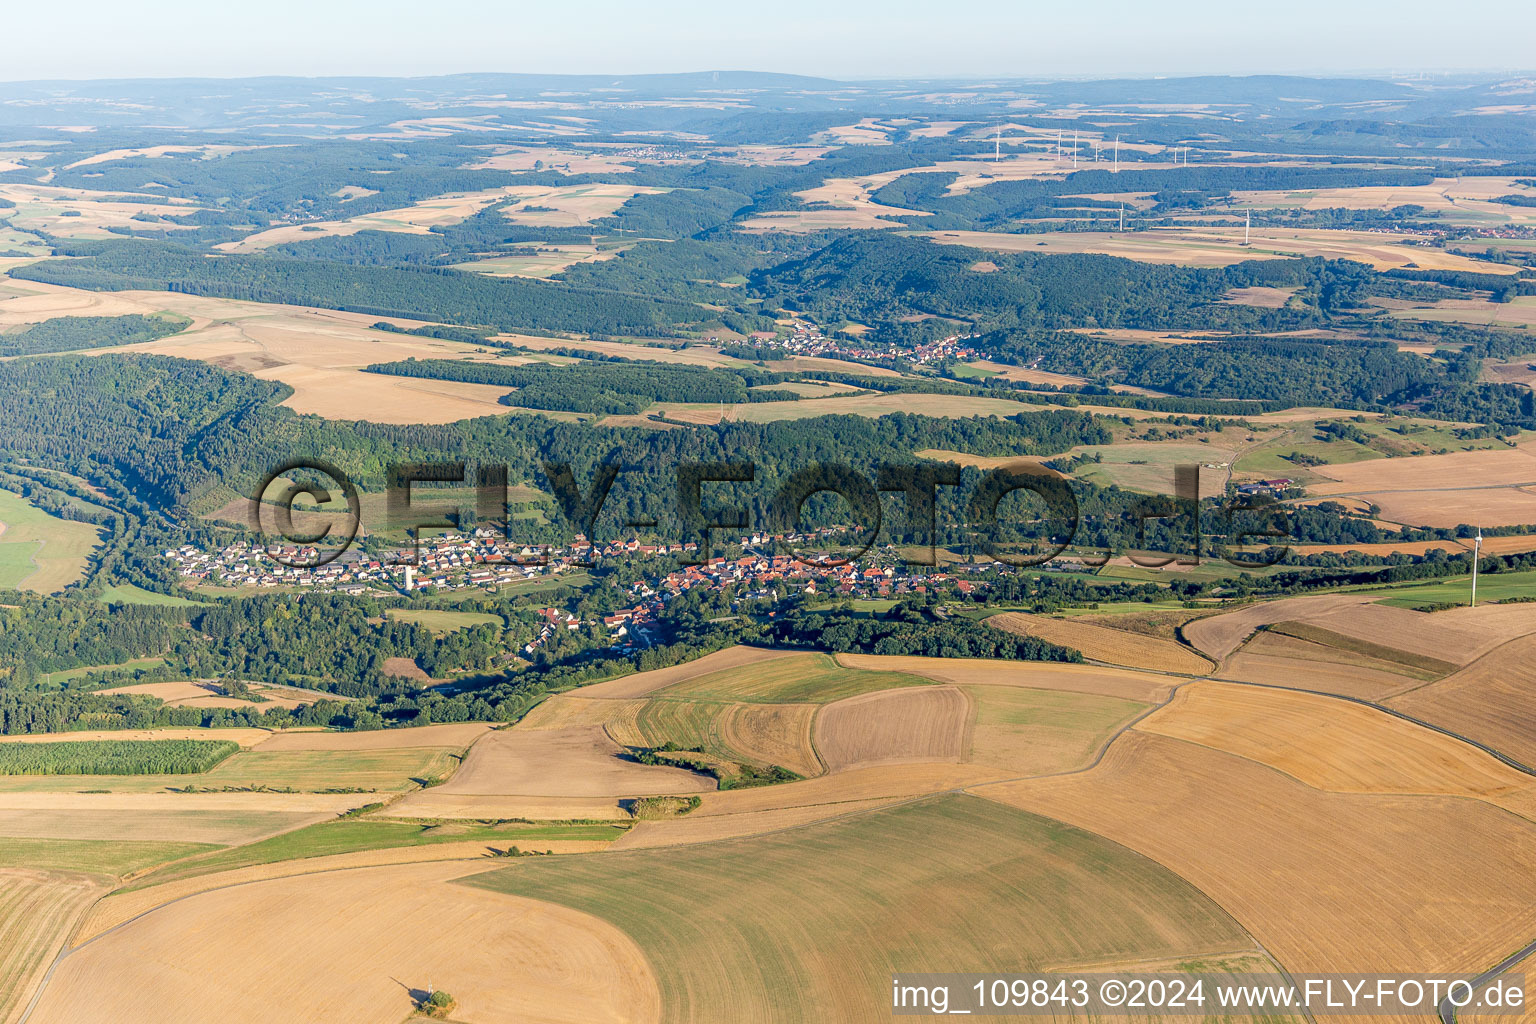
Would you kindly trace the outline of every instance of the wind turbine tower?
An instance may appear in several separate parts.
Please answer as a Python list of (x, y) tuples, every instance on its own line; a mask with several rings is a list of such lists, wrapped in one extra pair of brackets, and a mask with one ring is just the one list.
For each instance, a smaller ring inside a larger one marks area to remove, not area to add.
[(1251, 209), (1246, 211), (1245, 230), (1245, 239), (1243, 244), (1246, 246), (1249, 245), (1250, 232), (1251, 228)]
[(1072, 164), (1074, 169), (1076, 169), (1078, 165), (1078, 146), (1079, 142), (1078, 137), (1078, 132), (1074, 130), (1074, 138), (1072, 154)]
[(995, 142), (995, 151), (994, 162), (1000, 161), (1001, 123), (997, 127)]
[(1472, 569), (1471, 591), (1470, 606), (1475, 608), (1476, 600), (1476, 592), (1478, 573), (1478, 567), (1480, 559), (1480, 551), (1483, 540), (1479, 526), (1475, 540), (1474, 557)]
[(1118, 173), (1118, 148), (1120, 135), (1115, 136), (1114, 151), (1114, 171)]
[(1120, 233), (1124, 233), (1124, 204), (1123, 201), (1120, 205), (1119, 216), (1119, 229)]

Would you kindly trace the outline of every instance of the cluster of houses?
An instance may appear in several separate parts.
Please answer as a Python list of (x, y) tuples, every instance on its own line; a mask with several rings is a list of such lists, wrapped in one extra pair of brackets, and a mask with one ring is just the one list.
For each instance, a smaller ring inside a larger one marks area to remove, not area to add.
[(1254, 496), (1262, 495), (1276, 497), (1283, 496), (1284, 492), (1295, 486), (1294, 481), (1288, 478), (1275, 478), (1237, 485), (1236, 490), (1239, 494)]
[(408, 553), (400, 551), (378, 554), (352, 550), (320, 566), (321, 549), (293, 544), (263, 544), (237, 540), (214, 552), (205, 552), (191, 545), (163, 552), (183, 578), (195, 584), (239, 588), (306, 588), (314, 591), (360, 595), (371, 592), (413, 592), (435, 587), (440, 590), (491, 589), (562, 571), (578, 558), (546, 557), (531, 547), (509, 544), (489, 530), (477, 530), (472, 534), (449, 534), (422, 540), (414, 564), (409, 564)]
[(979, 358), (978, 351), (962, 344), (969, 335), (954, 335), (912, 348), (904, 348), (893, 345), (875, 346), (826, 337), (817, 325), (803, 321), (795, 321), (787, 338), (781, 338), (769, 332), (759, 332), (753, 335), (754, 340), (772, 341), (776, 346), (797, 355), (879, 360), (898, 358), (914, 364), (924, 364), (947, 360), (959, 360)]
[[(352, 550), (323, 565), (303, 567), (319, 557), (316, 548), (235, 541), (212, 553), (189, 545), (163, 552), (188, 582), (225, 587), (292, 588), (357, 595), (408, 594), (430, 588), (446, 591), (480, 588), (486, 591), (609, 559), (651, 555), (681, 556), (696, 551), (695, 545), (641, 543), (637, 538), (596, 545), (582, 537), (567, 547), (550, 550), (511, 543), (491, 529), (455, 532), (421, 540), (414, 563), (408, 564), (406, 550), (377, 555)], [(712, 591), (736, 587), (738, 600), (762, 600), (790, 594), (882, 598), (925, 593), (937, 586), (951, 586), (965, 594), (987, 585), (982, 581), (957, 578), (982, 567), (954, 566), (947, 571), (922, 574), (898, 562), (886, 565), (878, 558), (859, 564), (824, 565), (760, 551), (779, 538), (758, 534), (740, 537), (741, 556), (716, 560), (704, 565), (682, 565), (668, 572), (633, 583), (626, 592), (632, 604), (601, 620), (620, 646), (648, 646), (653, 640), (651, 625), (669, 601), (700, 586)], [(539, 634), (522, 650), (531, 656), (560, 631), (578, 631), (584, 623), (569, 612), (545, 607)], [(795, 536), (785, 540), (814, 543), (814, 536)]]

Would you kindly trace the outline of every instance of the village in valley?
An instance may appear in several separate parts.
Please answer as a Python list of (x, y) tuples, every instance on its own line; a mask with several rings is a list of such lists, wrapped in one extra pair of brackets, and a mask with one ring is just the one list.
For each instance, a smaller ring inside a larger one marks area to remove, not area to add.
[[(187, 545), (163, 553), (188, 586), (225, 590), (303, 591), (354, 596), (435, 596), (474, 591), (492, 593), (580, 572), (602, 560), (665, 557), (684, 562), (697, 553), (697, 544), (653, 544), (634, 539), (596, 544), (579, 535), (570, 546), (554, 548), (517, 544), (485, 526), (464, 532), (453, 531), (422, 539), (415, 555), (403, 548), (374, 554), (350, 550), (321, 565), (323, 548), (236, 540), (213, 552)], [(733, 590), (736, 601), (773, 601), (796, 594), (875, 599), (927, 593), (939, 586), (966, 597), (988, 582), (956, 578), (984, 570), (984, 565), (955, 564), (940, 571), (901, 562), (892, 549), (862, 565), (855, 562), (823, 563), (763, 550), (779, 545), (816, 542), (817, 536), (752, 534), (737, 539), (741, 554), (648, 575), (626, 588), (634, 603), (600, 620), (620, 647), (646, 647), (657, 641), (648, 627), (669, 601), (700, 586), (713, 591)], [(523, 652), (532, 655), (559, 626), (572, 630), (591, 624), (556, 609), (544, 609), (548, 622), (542, 633)]]

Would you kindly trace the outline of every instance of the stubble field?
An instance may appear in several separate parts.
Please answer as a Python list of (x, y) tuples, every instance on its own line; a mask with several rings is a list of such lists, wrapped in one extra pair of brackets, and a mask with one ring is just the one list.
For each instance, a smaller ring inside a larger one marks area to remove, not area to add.
[[(1111, 960), (1141, 960), (1253, 949), (1252, 942), (1221, 909), (1157, 864), (1085, 832), (970, 797), (956, 796), (885, 809), (778, 834), (691, 847), (530, 861), (465, 881), (472, 886), (552, 901), (604, 919), (633, 939), (655, 969), (664, 1020), (753, 1022), (796, 1020), (877, 1021), (889, 1017), (887, 990), (892, 972), (926, 970), (939, 963), (1012, 971)], [(958, 862), (972, 869), (957, 874), (946, 867)]]

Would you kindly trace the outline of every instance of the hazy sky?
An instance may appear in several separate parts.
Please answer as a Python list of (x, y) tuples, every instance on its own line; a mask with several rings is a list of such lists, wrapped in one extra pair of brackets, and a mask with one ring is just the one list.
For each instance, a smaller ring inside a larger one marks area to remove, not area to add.
[(1489, 70), (1536, 67), (1536, 0), (1280, 0), (1261, 4), (1239, 0), (886, 0), (880, 3), (822, 0), (637, 2), (535, 3), (494, 0), (274, 0), (227, 4), (197, 0), (69, 0), (59, 4), (8, 4), (1, 20), (7, 41), (0, 79), (284, 75), (425, 75), (460, 72), (623, 73), (727, 69), (771, 70), (843, 78), (1141, 75), (1147, 74)]

